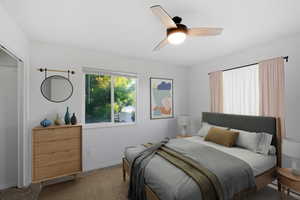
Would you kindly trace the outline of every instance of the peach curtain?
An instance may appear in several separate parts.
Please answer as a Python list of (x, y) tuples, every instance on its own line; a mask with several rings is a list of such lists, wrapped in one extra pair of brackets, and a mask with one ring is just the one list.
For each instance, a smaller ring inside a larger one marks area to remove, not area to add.
[(211, 112), (223, 112), (223, 75), (222, 71), (216, 71), (218, 72), (214, 72), (210, 73), (209, 77), (210, 89), (210, 104)]
[(284, 98), (285, 90), (284, 92), (285, 84), (284, 59), (281, 56), (280, 58), (276, 58), (260, 62), (259, 65), (259, 95), (260, 101), (259, 105), (260, 115), (265, 116), (279, 117), (281, 122), (281, 133), (283, 137), (285, 135), (284, 114), (285, 113), (284, 106)]

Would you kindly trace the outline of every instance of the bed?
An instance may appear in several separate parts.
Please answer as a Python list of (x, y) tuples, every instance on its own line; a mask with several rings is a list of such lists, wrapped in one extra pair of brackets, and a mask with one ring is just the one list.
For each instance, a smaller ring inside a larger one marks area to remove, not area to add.
[[(272, 143), (276, 148), (276, 155), (262, 155), (243, 149), (234, 147), (230, 148), (221, 146), (216, 144), (204, 141), (202, 137), (196, 136), (188, 138), (171, 140), (171, 143), (187, 143), (191, 146), (195, 146), (200, 145), (217, 150), (233, 157), (236, 157), (246, 163), (250, 167), (254, 177), (255, 177), (255, 190), (259, 190), (272, 182), (276, 176), (276, 167), (280, 167), (281, 163), (281, 136), (279, 123), (279, 119), (268, 117), (249, 116), (239, 115), (222, 114), (218, 113), (204, 112), (202, 115), (202, 121), (213, 125), (254, 132), (265, 132), (273, 135)], [(146, 183), (145, 188), (145, 193), (148, 200), (181, 199), (195, 199), (195, 196), (202, 194), (195, 194), (199, 189), (192, 179), (168, 162), (158, 156), (156, 156), (146, 168), (145, 173), (145, 179)], [(130, 164), (134, 158), (144, 147), (141, 145), (134, 148), (129, 148), (125, 151), (125, 155), (123, 159), (123, 179), (126, 180), (126, 174), (130, 176)], [(246, 189), (238, 192), (235, 189), (233, 198), (238, 199), (246, 193), (250, 191)], [(200, 156), (205, 157), (206, 153)], [(218, 154), (215, 156), (223, 156)]]

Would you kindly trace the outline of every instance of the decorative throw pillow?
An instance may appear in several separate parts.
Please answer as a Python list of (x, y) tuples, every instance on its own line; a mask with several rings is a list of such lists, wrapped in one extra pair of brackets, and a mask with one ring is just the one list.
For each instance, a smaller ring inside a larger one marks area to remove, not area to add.
[(207, 141), (214, 142), (214, 143), (229, 147), (230, 147), (234, 146), (239, 135), (239, 132), (235, 131), (232, 131), (218, 128), (212, 127), (209, 131), (204, 140)]
[(259, 153), (263, 154), (268, 155), (270, 150), (272, 139), (273, 136), (271, 134), (265, 133), (259, 133), (261, 134), (261, 138), (256, 152)]
[(234, 129), (229, 129), (233, 131), (239, 132), (239, 135), (237, 139), (236, 146), (240, 147), (245, 148), (254, 152), (256, 152), (260, 141), (261, 139), (261, 135), (260, 133), (250, 132), (242, 130)]
[(198, 133), (201, 137), (205, 137), (208, 133), (211, 128), (214, 127), (222, 129), (226, 129), (225, 130), (229, 128), (213, 125), (206, 122), (202, 122), (202, 126), (198, 132)]

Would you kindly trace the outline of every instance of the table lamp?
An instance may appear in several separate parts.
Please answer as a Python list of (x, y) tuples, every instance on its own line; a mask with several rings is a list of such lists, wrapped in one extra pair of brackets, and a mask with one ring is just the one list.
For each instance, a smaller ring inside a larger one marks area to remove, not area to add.
[(181, 129), (181, 134), (182, 136), (186, 136), (187, 132), (187, 128), (189, 124), (190, 120), (190, 117), (187, 115), (183, 115), (179, 116), (177, 120), (178, 124)]
[(300, 142), (295, 141), (290, 139), (285, 138), (284, 140), (283, 138), (282, 149), (283, 154), (291, 158), (292, 160), (292, 173), (297, 176), (300, 176)]

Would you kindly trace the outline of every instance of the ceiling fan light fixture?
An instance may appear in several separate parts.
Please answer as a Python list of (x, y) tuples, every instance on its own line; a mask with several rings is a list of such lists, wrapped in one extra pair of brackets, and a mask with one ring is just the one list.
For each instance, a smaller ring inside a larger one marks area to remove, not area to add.
[(152, 51), (156, 51), (160, 49), (168, 44), (178, 45), (184, 42), (187, 36), (196, 36), (200, 37), (207, 36), (214, 36), (219, 35), (221, 34), (223, 29), (222, 28), (206, 27), (193, 28), (189, 28), (184, 24), (180, 23), (182, 22), (182, 18), (178, 16), (171, 18), (169, 14), (159, 5), (155, 5), (150, 7), (150, 8), (155, 16), (156, 15), (167, 29), (166, 30), (166, 38), (163, 40), (157, 45), (155, 47)]
[(167, 38), (169, 43), (174, 45), (178, 45), (184, 42), (186, 38), (186, 33), (181, 31), (178, 31), (174, 32), (170, 34), (169, 34)]

